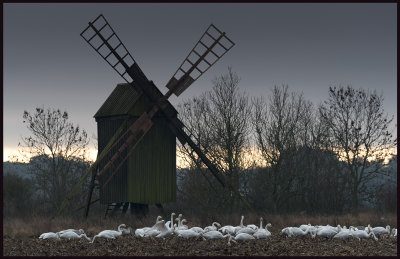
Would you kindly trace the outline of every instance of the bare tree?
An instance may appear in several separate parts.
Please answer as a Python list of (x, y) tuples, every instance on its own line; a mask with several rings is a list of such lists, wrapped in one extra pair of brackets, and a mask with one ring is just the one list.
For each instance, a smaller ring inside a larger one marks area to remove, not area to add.
[(360, 196), (368, 193), (366, 184), (371, 180), (381, 174), (385, 173), (382, 167), (384, 159), (390, 152), (390, 148), (396, 147), (397, 139), (393, 138), (390, 127), (394, 117), (390, 117), (384, 112), (382, 94), (378, 95), (375, 91), (371, 92), (360, 89), (355, 89), (348, 86), (346, 87), (330, 87), (329, 92), (329, 99), (322, 104), (319, 109), (323, 121), (326, 125), (328, 130), (328, 140), (332, 150), (340, 160), (345, 161), (348, 169), (348, 187), (351, 193), (352, 206), (355, 211), (358, 208)]
[[(240, 172), (245, 168), (249, 166), (249, 162), (246, 157), (246, 153), (249, 147), (250, 125), (251, 107), (247, 95), (239, 90), (240, 77), (228, 67), (228, 73), (215, 78), (213, 81), (213, 90), (203, 94), (198, 98), (194, 98), (179, 106), (179, 113), (182, 120), (190, 132), (192, 133), (198, 144), (202, 146), (205, 152), (211, 160), (213, 162), (221, 167), (234, 189), (239, 190), (241, 186), (239, 176)], [(236, 210), (239, 205), (238, 197), (233, 193), (229, 193), (230, 203), (224, 205)]]
[(256, 143), (262, 154), (267, 166), (271, 167), (267, 172), (269, 180), (265, 189), (270, 192), (273, 209), (276, 213), (280, 209), (286, 200), (297, 194), (294, 185), (296, 177), (296, 170), (292, 170), (288, 168), (281, 170), (283, 158), (288, 159), (294, 155), (300, 145), (299, 139), (306, 142), (308, 126), (300, 124), (306, 122), (306, 113), (308, 105), (301, 94), (289, 93), (288, 86), (279, 87), (275, 86), (272, 91), (272, 95), (269, 99), (268, 106), (264, 98), (257, 98), (253, 100), (254, 107), (253, 120), (253, 124), (255, 129)]
[(30, 136), (22, 138), (22, 143), (19, 143), (21, 154), (30, 158), (30, 164), (35, 182), (41, 192), (44, 207), (48, 210), (56, 209), (62, 200), (70, 189), (79, 179), (82, 173), (87, 169), (88, 165), (86, 158), (86, 149), (89, 142), (86, 132), (68, 121), (68, 112), (52, 109), (35, 108), (34, 114), (24, 110), (23, 118), (26, 125), (31, 134)]

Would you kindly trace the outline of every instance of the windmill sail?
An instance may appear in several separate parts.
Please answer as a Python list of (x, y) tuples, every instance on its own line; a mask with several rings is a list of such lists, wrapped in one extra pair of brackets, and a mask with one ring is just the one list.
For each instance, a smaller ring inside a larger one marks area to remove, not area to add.
[(224, 32), (220, 32), (212, 23), (207, 29), (181, 64), (167, 84), (166, 87), (174, 92), (175, 95), (178, 96), (203, 74), (234, 46), (234, 42), (229, 39)]

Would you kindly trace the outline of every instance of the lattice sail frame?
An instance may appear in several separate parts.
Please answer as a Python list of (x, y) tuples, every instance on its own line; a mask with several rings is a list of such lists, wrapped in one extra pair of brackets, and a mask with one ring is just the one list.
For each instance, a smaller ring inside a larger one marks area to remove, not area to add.
[(200, 39), (181, 64), (180, 66), (169, 81), (166, 86), (168, 89), (172, 90), (177, 97), (203, 74), (236, 44), (226, 36), (225, 32), (222, 32), (212, 24), (211, 24), (203, 34)]
[(128, 83), (132, 82), (133, 80), (129, 75), (126, 70), (137, 62), (135, 61), (118, 36), (112, 28), (108, 22), (101, 13), (93, 22), (89, 22), (89, 24), (80, 34), (84, 39), (111, 67)]

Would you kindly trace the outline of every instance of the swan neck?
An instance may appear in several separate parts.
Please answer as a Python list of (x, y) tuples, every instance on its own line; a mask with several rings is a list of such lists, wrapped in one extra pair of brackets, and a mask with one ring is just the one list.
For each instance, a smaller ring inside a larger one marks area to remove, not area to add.
[(179, 215), (178, 218), (178, 227), (181, 227), (181, 215)]
[(173, 215), (175, 214), (171, 214), (171, 220), (170, 224), (171, 226), (171, 230), (174, 230), (174, 227), (173, 224), (174, 226), (173, 221)]

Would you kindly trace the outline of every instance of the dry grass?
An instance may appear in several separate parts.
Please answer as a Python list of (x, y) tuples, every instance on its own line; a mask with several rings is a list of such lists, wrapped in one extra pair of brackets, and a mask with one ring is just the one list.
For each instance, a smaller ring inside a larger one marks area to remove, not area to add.
[[(36, 236), (46, 232), (54, 232), (69, 228), (84, 229), (87, 234), (95, 234), (105, 229), (116, 229), (119, 224), (124, 223), (134, 229), (153, 225), (158, 211), (150, 211), (150, 216), (140, 220), (129, 214), (122, 216), (110, 218), (104, 218), (99, 215), (92, 215), (89, 219), (77, 218), (57, 218), (53, 219), (44, 217), (35, 217), (23, 219), (13, 218), (3, 220), (3, 236), (22, 237)], [(327, 215), (316, 216), (300, 215), (266, 215), (244, 214), (244, 224), (254, 224), (258, 225), (260, 216), (264, 217), (264, 224), (271, 223), (273, 229), (280, 229), (289, 226), (298, 226), (302, 224), (323, 225), (329, 224), (333, 226), (338, 224), (348, 226), (352, 225), (357, 226), (361, 225), (366, 227), (369, 223), (373, 226), (384, 226), (389, 225), (392, 227), (397, 227), (397, 214), (391, 214), (382, 215), (376, 213), (361, 213), (356, 216), (348, 214), (339, 216)], [(216, 221), (223, 225), (239, 225), (241, 214), (233, 214), (219, 215), (214, 217), (198, 218), (192, 215), (183, 215), (187, 220), (188, 227), (197, 226), (203, 226), (211, 225), (212, 221)], [(164, 220), (167, 221), (171, 218), (167, 212), (164, 216)]]

